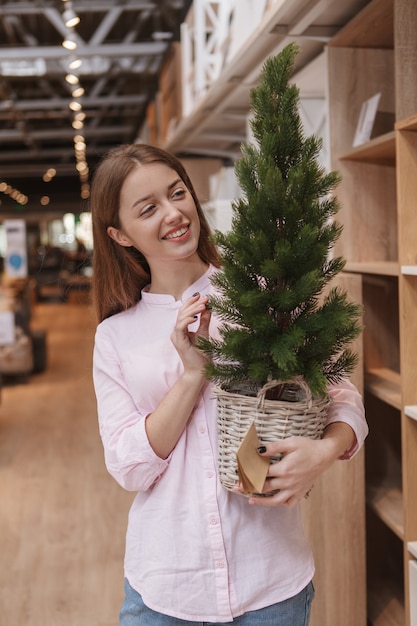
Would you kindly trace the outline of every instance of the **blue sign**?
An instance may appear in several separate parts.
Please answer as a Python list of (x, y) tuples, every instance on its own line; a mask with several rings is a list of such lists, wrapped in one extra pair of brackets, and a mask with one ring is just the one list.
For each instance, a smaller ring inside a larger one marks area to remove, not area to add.
[(23, 265), (24, 260), (22, 256), (20, 254), (16, 253), (12, 253), (8, 258), (9, 265), (16, 271), (20, 269)]

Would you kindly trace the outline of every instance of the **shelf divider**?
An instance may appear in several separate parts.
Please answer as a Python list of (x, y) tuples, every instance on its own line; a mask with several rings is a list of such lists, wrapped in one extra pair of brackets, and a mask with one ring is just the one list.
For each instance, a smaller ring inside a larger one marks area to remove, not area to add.
[(402, 409), (401, 386), (401, 378), (399, 373), (387, 368), (371, 368), (365, 374), (365, 388), (379, 399), (400, 410)]
[(367, 492), (367, 500), (368, 504), (379, 518), (384, 522), (399, 539), (403, 541), (404, 537), (404, 523), (403, 500), (402, 492), (399, 488), (392, 486), (380, 486), (378, 487), (368, 487)]
[(399, 263), (394, 261), (368, 262), (354, 262), (348, 261), (345, 266), (344, 270), (352, 273), (371, 274), (387, 276), (398, 276), (400, 268)]
[(356, 147), (340, 156), (341, 160), (357, 161), (373, 163), (384, 165), (395, 166), (396, 162), (395, 149), (395, 131), (393, 130), (390, 132), (372, 139), (364, 144)]

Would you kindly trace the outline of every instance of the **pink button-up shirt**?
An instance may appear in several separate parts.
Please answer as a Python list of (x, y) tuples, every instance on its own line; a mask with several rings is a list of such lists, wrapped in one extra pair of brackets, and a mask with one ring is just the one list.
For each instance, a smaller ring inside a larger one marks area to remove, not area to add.
[[(93, 365), (100, 429), (108, 471), (124, 489), (138, 492), (132, 505), (128, 523), (125, 559), (125, 574), (132, 587), (140, 593), (146, 605), (159, 612), (189, 621), (229, 621), (247, 611), (262, 608), (295, 595), (312, 579), (314, 571), (312, 554), (302, 526), (299, 508), (249, 506), (246, 497), (225, 490), (220, 486), (216, 469), (216, 402), (209, 383), (197, 401), (193, 414), (175, 448), (167, 459), (160, 459), (153, 451), (146, 436), (145, 419), (154, 410), (182, 372), (182, 363), (169, 338), (182, 303), (169, 295), (152, 294), (144, 290), (141, 301), (129, 310), (106, 319), (97, 327)], [(355, 388), (347, 381), (329, 389), (333, 399), (328, 421), (343, 421), (351, 425), (357, 436), (357, 446), (347, 456), (359, 449), (367, 433), (361, 398)], [(183, 294), (183, 302), (194, 293), (209, 294), (212, 290), (209, 279), (212, 268)], [(212, 316), (213, 333), (217, 320)]]

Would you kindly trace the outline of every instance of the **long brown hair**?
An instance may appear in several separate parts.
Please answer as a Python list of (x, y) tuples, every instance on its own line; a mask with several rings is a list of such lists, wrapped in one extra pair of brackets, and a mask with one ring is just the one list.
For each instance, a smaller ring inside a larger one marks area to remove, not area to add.
[(150, 281), (150, 269), (143, 255), (135, 248), (121, 246), (108, 236), (107, 229), (110, 225), (120, 229), (119, 210), (121, 188), (128, 174), (140, 164), (163, 163), (175, 171), (183, 181), (191, 194), (195, 203), (200, 222), (200, 236), (197, 252), (203, 261), (219, 267), (220, 263), (217, 249), (210, 239), (210, 229), (190, 179), (182, 163), (173, 155), (159, 148), (145, 144), (126, 144), (113, 149), (104, 156), (96, 170), (93, 178), (90, 201), (92, 220), (94, 246), (93, 253), (93, 301), (99, 322), (114, 314), (127, 309), (140, 300), (142, 290)]

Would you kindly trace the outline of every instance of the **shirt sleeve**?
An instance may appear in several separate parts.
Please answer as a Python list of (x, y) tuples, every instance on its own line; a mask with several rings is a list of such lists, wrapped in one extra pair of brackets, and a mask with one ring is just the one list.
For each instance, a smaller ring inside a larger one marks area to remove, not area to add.
[(170, 457), (162, 459), (155, 454), (148, 440), (145, 427), (146, 415), (140, 413), (129, 391), (117, 351), (110, 337), (105, 333), (103, 328), (99, 326), (96, 332), (93, 356), (93, 379), (96, 396), (100, 434), (104, 448), (105, 463), (109, 472), (122, 487), (130, 491), (146, 491), (159, 479), (168, 466)]
[(337, 422), (343, 422), (351, 426), (356, 436), (356, 440), (352, 447), (346, 451), (340, 458), (342, 460), (347, 460), (353, 457), (361, 448), (368, 433), (368, 425), (366, 421), (363, 402), (360, 394), (357, 389), (348, 379), (345, 379), (337, 384), (329, 385), (328, 390), (330, 396), (332, 400), (328, 414), (327, 425)]

